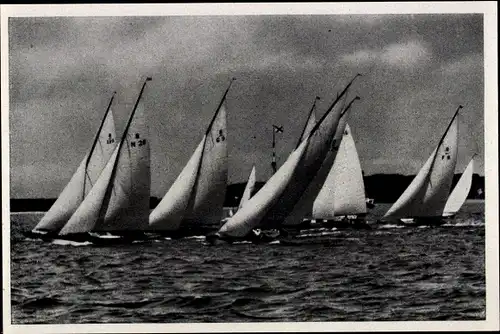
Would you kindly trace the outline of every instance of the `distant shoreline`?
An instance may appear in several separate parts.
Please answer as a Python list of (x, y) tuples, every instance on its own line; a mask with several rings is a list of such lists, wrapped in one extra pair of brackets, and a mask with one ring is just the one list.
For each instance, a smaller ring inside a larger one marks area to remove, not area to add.
[[(376, 174), (364, 177), (366, 197), (374, 199), (376, 203), (394, 203), (404, 191), (411, 182), (415, 176), (413, 175), (389, 174)], [(57, 198), (10, 198), (10, 204), (11, 212), (47, 212)], [(227, 187), (224, 207), (238, 207), (240, 197), (245, 187), (246, 182), (232, 184)], [(474, 173), (471, 188), (468, 199), (473, 199), (484, 200), (484, 186), (485, 182), (484, 177)], [(150, 209), (155, 208), (161, 198), (155, 197), (150, 197)], [(254, 191), (257, 192), (266, 183), (261, 181), (256, 183)], [(456, 184), (461, 176), (461, 174), (455, 174), (453, 178), (452, 187)], [(482, 190), (480, 197), (478, 195), (478, 189)]]

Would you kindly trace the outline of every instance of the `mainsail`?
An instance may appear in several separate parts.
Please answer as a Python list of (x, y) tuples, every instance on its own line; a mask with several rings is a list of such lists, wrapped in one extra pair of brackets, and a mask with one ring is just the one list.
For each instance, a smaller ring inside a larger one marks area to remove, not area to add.
[(232, 217), (226, 222), (218, 232), (220, 236), (235, 237), (244, 237), (254, 228), (265, 222), (265, 227), (275, 227), (280, 225), (293, 210), (301, 195), (315, 176), (323, 161), (331, 145), (336, 128), (341, 115), (342, 109), (337, 102), (342, 98), (358, 75), (356, 75), (337, 98), (310, 132), (307, 137), (291, 154), (287, 160), (281, 167), (255, 195)]
[(445, 204), (449, 194), (456, 164), (458, 143), (458, 120), (457, 115), (462, 106), (459, 106), (437, 146), (422, 168), (408, 187), (383, 217), (385, 218), (402, 218), (425, 217), (437, 217), (442, 215)]
[(112, 156), (91, 191), (61, 231), (60, 235), (89, 232), (119, 231), (143, 230), (147, 228), (147, 219), (149, 211), (150, 185), (150, 152), (148, 130), (145, 118), (145, 112), (143, 103), (141, 99), (147, 82), (152, 79), (147, 78), (142, 87), (140, 93), (129, 118), (120, 142), (114, 151)]
[(223, 205), (227, 184), (228, 167), (227, 158), (227, 127), (226, 116), (227, 112), (225, 103), (227, 94), (231, 86), (233, 79), (226, 90), (204, 136), (188, 162), (169, 190), (149, 216), (149, 224), (151, 229), (161, 231), (175, 231), (181, 228), (195, 225), (208, 226), (220, 223), (223, 212)]
[(359, 159), (349, 125), (346, 124), (335, 161), (326, 181), (314, 202), (312, 216), (316, 219), (332, 219), (336, 216), (366, 214), (366, 203), (363, 177)]
[(302, 194), (294, 209), (285, 220), (283, 223), (284, 226), (292, 226), (301, 224), (304, 217), (307, 217), (312, 215), (313, 208), (315, 199), (324, 187), (326, 182), (333, 182), (328, 180), (329, 177), (332, 172), (332, 166), (336, 158), (339, 145), (342, 139), (347, 117), (347, 113), (351, 108), (354, 101), (361, 99), (356, 95), (343, 110), (338, 123), (333, 140), (319, 171), (316, 174), (314, 178), (309, 184), (306, 190)]
[(446, 203), (443, 214), (444, 216), (448, 216), (453, 215), (458, 212), (466, 200), (471, 188), (474, 166), (474, 156), (470, 161), (466, 168), (452, 192), (449, 197)]
[(245, 203), (250, 199), (253, 194), (255, 186), (256, 178), (256, 171), (255, 166), (253, 166), (246, 185), (242, 196), (240, 200), (238, 210), (242, 208)]
[(95, 136), (91, 147), (89, 151), (85, 156), (70, 180), (61, 193), (53, 205), (36, 226), (34, 230), (39, 231), (58, 232), (67, 222), (88, 194), (100, 175), (106, 164), (109, 160), (116, 145), (116, 135), (113, 114), (111, 107), (116, 91), (112, 96), (98, 130)]

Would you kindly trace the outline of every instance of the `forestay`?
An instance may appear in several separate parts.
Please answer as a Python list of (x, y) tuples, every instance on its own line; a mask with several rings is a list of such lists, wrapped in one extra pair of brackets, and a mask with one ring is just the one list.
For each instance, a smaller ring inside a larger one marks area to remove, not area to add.
[(99, 128), (95, 136), (91, 147), (88, 153), (84, 157), (76, 171), (55, 202), (37, 225), (34, 230), (57, 232), (64, 226), (88, 194), (100, 175), (106, 164), (109, 160), (116, 146), (116, 135), (114, 119), (111, 107), (115, 94), (113, 94)]

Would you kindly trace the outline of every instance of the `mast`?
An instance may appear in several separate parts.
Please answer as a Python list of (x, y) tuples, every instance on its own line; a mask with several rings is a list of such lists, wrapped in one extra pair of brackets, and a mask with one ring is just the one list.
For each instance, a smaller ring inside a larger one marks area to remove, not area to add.
[(273, 169), (273, 175), (277, 170), (276, 154), (275, 149), (276, 144), (275, 137), (275, 133), (280, 132), (278, 133), (283, 133), (283, 126), (279, 126), (272, 124), (272, 135), (273, 133), (272, 142), (272, 147), (273, 151), (272, 154), (272, 160), (271, 165)]
[(334, 101), (325, 113), (316, 124), (314, 127), (311, 131), (309, 135), (311, 135), (318, 129), (322, 122), (334, 108), (336, 104), (342, 97), (347, 91), (353, 83), (355, 79), (359, 76), (362, 76), (362, 74), (358, 73), (353, 78), (344, 89), (341, 93), (337, 95), (336, 99)]
[(237, 79), (233, 77), (230, 81), (230, 82), (219, 104), (214, 115), (209, 124), (205, 133), (207, 135), (208, 135), (213, 124), (224, 101), (225, 101), (227, 95), (232, 84), (232, 83)]
[(341, 114), (341, 117), (344, 116), (344, 115), (351, 107), (354, 102), (354, 101), (359, 100), (361, 99), (359, 98), (361, 97), (357, 96), (353, 98), (349, 103)]
[(112, 172), (107, 186), (106, 191), (103, 202), (101, 203), (101, 207), (99, 211), (98, 220), (104, 219), (103, 212), (107, 209), (112, 188), (111, 186), (113, 183), (118, 165), (120, 154), (123, 144), (126, 140), (128, 131), (134, 116), (139, 103), (144, 91), (147, 82), (152, 80), (152, 77), (147, 77), (144, 82), (141, 89), (138, 97), (136, 101), (133, 109), (131, 115), (130, 115), (118, 147), (117, 157), (114, 163)]
[[(103, 127), (109, 112), (113, 101), (116, 94), (116, 91), (113, 93), (105, 113), (98, 130), (95, 136), (89, 153), (86, 159), (85, 166), (85, 175), (87, 175), (87, 171), (92, 155), (93, 152), (96, 146), (100, 136), (101, 131)], [(84, 178), (83, 195), (84, 198), (85, 196), (85, 190), (86, 178)]]
[(316, 104), (317, 101), (321, 99), (320, 98), (319, 96), (316, 96), (312, 106), (308, 114), (308, 116), (306, 120), (306, 122), (304, 126), (300, 136), (299, 135), (299, 140), (296, 146), (297, 149), (300, 144), (301, 142), (301, 140), (304, 134), (308, 124), (308, 120), (309, 120), (315, 108)]

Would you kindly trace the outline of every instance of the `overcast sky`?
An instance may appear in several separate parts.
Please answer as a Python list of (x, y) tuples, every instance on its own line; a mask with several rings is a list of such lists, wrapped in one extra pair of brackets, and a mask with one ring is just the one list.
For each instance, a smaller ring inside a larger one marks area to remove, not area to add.
[(354, 84), (350, 97), (357, 93), (361, 98), (353, 107), (348, 118), (365, 174), (388, 173), (416, 174), (435, 147), (458, 105), (463, 104), (464, 108), (459, 117), (459, 153), (456, 173), (461, 173), (474, 152), (478, 153), (476, 172), (484, 176), (483, 15), (460, 14), (440, 15), (230, 16), (181, 17), (11, 18), (9, 22), (11, 195), (15, 197), (57, 197), (88, 149), (113, 91), (118, 92), (113, 108), (119, 137), (143, 79), (148, 75), (153, 77), (144, 96), (150, 127), (152, 196), (163, 196), (184, 166), (200, 140), (232, 76), (237, 78), (228, 95), (229, 183), (244, 182), (255, 163), (258, 181), (264, 181), (271, 176), (271, 124), (283, 125), (284, 133), (278, 134), (277, 153), (280, 166), (294, 147), (315, 96), (319, 94), (318, 116), (325, 112), (328, 105), (353, 75), (359, 72), (365, 75)]

